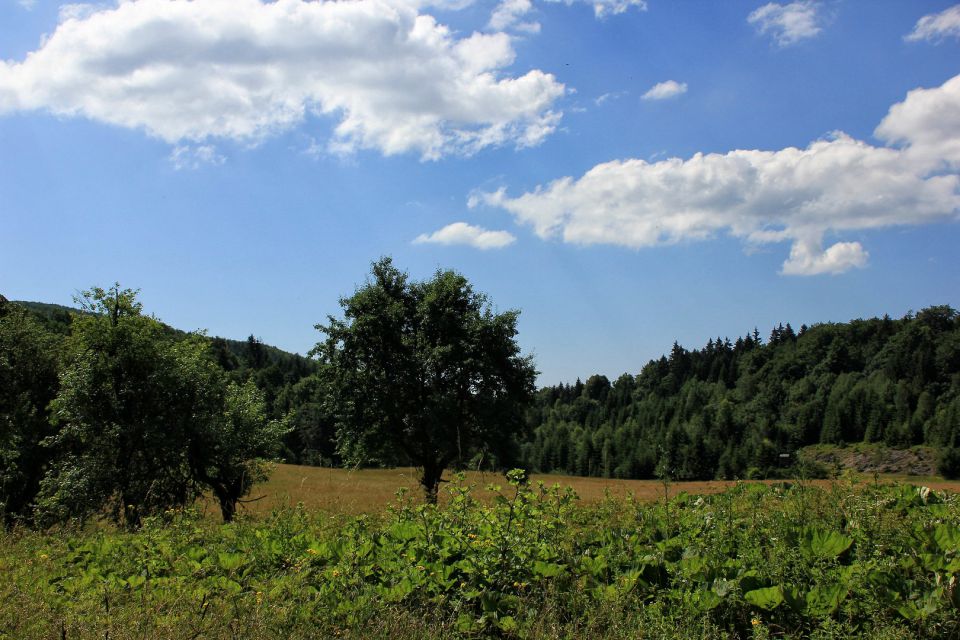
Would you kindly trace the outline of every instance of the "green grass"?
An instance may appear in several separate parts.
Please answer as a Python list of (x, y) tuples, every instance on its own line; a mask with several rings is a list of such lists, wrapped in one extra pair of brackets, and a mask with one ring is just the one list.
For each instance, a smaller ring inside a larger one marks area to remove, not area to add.
[(408, 638), (495, 637), (552, 638), (960, 638), (960, 502), (957, 495), (900, 485), (840, 482), (825, 488), (803, 483), (773, 485), (741, 484), (712, 495), (682, 494), (664, 503), (617, 494), (586, 503), (571, 490), (519, 483), (516, 478), (498, 491), (451, 482), (441, 508), (427, 507), (403, 496), (374, 514), (355, 514), (292, 506), (222, 526), (194, 511), (167, 513), (133, 534), (98, 527), (82, 531), (12, 532), (0, 544), (0, 638)]

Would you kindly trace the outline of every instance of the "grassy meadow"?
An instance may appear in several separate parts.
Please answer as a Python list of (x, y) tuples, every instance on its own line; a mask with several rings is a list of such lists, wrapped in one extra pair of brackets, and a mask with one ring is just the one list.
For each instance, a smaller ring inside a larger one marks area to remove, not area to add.
[(132, 534), (103, 524), (38, 532), (14, 530), (0, 541), (0, 639), (369, 638), (952, 638), (960, 638), (960, 499), (956, 485), (928, 481), (923, 488), (888, 479), (847, 476), (834, 482), (680, 483), (516, 476), (470, 473), (444, 484), (440, 506), (422, 505), (413, 469), (337, 471), (279, 464), (232, 524), (220, 525), (210, 504), (163, 514)]
[[(320, 510), (332, 513), (353, 515), (379, 513), (394, 502), (398, 490), (406, 489), (409, 496), (417, 500), (422, 492), (418, 483), (416, 470), (412, 468), (370, 469), (343, 469), (277, 464), (266, 484), (258, 485), (246, 502), (241, 505), (240, 512), (258, 518), (278, 508), (292, 507), (300, 503), (309, 511)], [(546, 486), (558, 485), (572, 488), (581, 503), (594, 503), (607, 497), (624, 498), (631, 496), (642, 503), (663, 500), (665, 490), (670, 498), (682, 493), (697, 495), (716, 494), (738, 485), (741, 481), (719, 481), (673, 482), (666, 484), (657, 480), (625, 480), (546, 474), (534, 474), (530, 476), (530, 483), (543, 482)], [(855, 474), (849, 477), (861, 483), (879, 482), (886, 483), (906, 482), (960, 493), (960, 482), (944, 480), (938, 477), (928, 477)], [(489, 501), (495, 493), (486, 489), (490, 485), (505, 485), (505, 477), (500, 473), (470, 471), (464, 474), (466, 484), (474, 486), (474, 495), (482, 501)], [(829, 489), (835, 482), (830, 480), (803, 480), (805, 485)], [(210, 517), (217, 518), (218, 512), (212, 502), (203, 507)], [(443, 505), (450, 495), (441, 489), (440, 501)], [(750, 481), (756, 484), (777, 484), (783, 481)], [(448, 481), (456, 476), (448, 470), (443, 477)]]

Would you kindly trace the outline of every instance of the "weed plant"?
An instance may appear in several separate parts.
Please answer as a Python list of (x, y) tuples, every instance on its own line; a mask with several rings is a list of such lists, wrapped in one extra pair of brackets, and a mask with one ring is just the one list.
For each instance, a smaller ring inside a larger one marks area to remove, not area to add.
[(378, 516), (339, 516), (296, 507), (278, 510), (269, 517), (215, 526), (192, 511), (171, 511), (150, 520), (136, 533), (100, 529), (7, 533), (0, 544), (0, 638), (403, 638), (498, 637), (515, 638), (960, 638), (960, 503), (957, 496), (906, 485), (837, 483), (827, 490), (798, 483), (769, 486), (744, 484), (712, 496), (683, 495), (653, 504), (619, 496), (582, 506), (573, 490), (527, 483), (523, 472), (513, 471), (491, 504), (477, 501), (474, 488), (455, 480), (443, 508), (416, 504), (401, 491), (392, 507)]

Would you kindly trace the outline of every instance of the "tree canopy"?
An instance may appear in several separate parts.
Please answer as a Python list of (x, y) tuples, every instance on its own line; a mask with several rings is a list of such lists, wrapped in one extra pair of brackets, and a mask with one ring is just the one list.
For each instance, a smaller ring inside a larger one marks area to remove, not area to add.
[(327, 337), (313, 349), (322, 362), (324, 378), (329, 381), (340, 452), (349, 461), (408, 462), (422, 470), (420, 480), (428, 500), (435, 500), (443, 470), (452, 464), (463, 465), (475, 455), (507, 456), (523, 429), (525, 409), (534, 391), (535, 371), (531, 357), (522, 355), (516, 340), (518, 311), (493, 312), (485, 295), (475, 292), (465, 277), (453, 271), (437, 271), (429, 281), (413, 281), (386, 257), (372, 264), (371, 277), (350, 296), (340, 300), (344, 318), (330, 317), (327, 325), (316, 325)]
[(42, 481), (37, 506), (46, 521), (87, 518), (106, 509), (116, 521), (136, 527), (143, 516), (191, 502), (205, 489), (212, 489), (221, 504), (225, 520), (231, 518), (238, 499), (250, 488), (251, 482), (261, 478), (255, 459), (275, 453), (284, 429), (266, 418), (262, 397), (252, 387), (229, 383), (223, 370), (212, 359), (207, 341), (195, 333), (180, 337), (152, 317), (143, 315), (134, 291), (115, 286), (107, 290), (95, 288), (77, 299), (90, 314), (75, 317), (70, 336), (66, 339), (59, 391), (50, 405), (55, 432), (44, 442), (53, 452), (53, 461)]
[(46, 407), (56, 394), (58, 386), (57, 370), (56, 341), (26, 310), (0, 296), (0, 515), (8, 527), (17, 519), (31, 520), (33, 504), (49, 459), (49, 450), (42, 446), (42, 441), (53, 432)]

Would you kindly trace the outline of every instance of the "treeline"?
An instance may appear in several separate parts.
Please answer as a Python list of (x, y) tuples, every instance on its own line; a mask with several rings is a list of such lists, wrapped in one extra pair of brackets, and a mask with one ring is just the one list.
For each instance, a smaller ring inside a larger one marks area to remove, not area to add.
[(649, 362), (636, 376), (625, 374), (612, 382), (598, 374), (585, 381), (541, 388), (527, 420), (533, 436), (522, 445), (522, 463), (531, 470), (603, 477), (696, 479), (766, 477), (798, 473), (796, 452), (806, 445), (875, 442), (898, 448), (927, 444), (955, 453), (960, 433), (960, 317), (950, 306), (934, 306), (896, 321), (888, 317), (806, 327), (777, 326), (765, 342), (756, 330), (733, 341), (726, 338), (711, 339), (702, 349), (688, 350), (675, 343), (669, 355)]
[[(688, 350), (676, 343), (668, 355), (649, 362), (637, 375), (624, 374), (612, 382), (603, 375), (540, 389), (527, 413), (526, 427), (484, 454), (457, 461), (462, 465), (507, 468), (519, 465), (532, 471), (602, 477), (694, 479), (768, 477), (820, 472), (814, 467), (799, 469), (798, 449), (815, 444), (881, 443), (897, 449), (925, 443), (944, 452), (941, 471), (955, 476), (960, 469), (960, 318), (950, 306), (935, 306), (896, 320), (889, 317), (798, 328), (780, 324), (764, 341), (757, 329), (738, 339), (713, 338), (701, 349)], [(72, 360), (68, 357), (110, 311), (109, 300), (99, 300), (99, 307), (82, 310), (37, 303), (1, 303), (0, 330), (7, 331), (0, 365), (1, 429), (6, 447), (0, 454), (0, 500), (9, 514), (36, 503), (42, 481), (51, 468), (50, 447), (58, 428), (53, 414)], [(186, 342), (196, 345), (197, 357), (215, 365), (218, 388), (244, 389), (268, 421), (285, 425), (273, 455), (292, 463), (327, 466), (340, 465), (331, 372), (315, 359), (281, 351), (253, 337), (240, 342), (179, 331), (139, 314), (138, 306), (134, 315), (150, 325), (152, 338), (170, 345)], [(27, 486), (22, 498), (14, 498), (9, 486)]]

